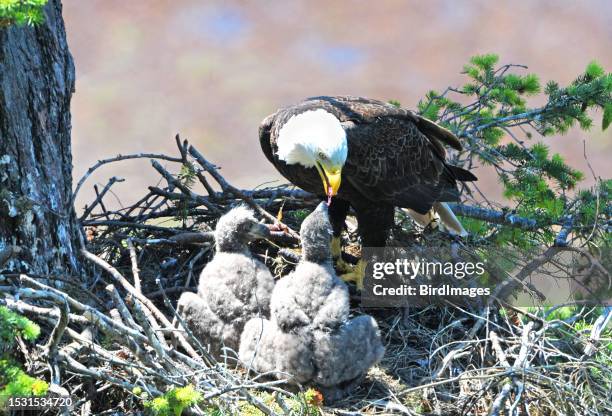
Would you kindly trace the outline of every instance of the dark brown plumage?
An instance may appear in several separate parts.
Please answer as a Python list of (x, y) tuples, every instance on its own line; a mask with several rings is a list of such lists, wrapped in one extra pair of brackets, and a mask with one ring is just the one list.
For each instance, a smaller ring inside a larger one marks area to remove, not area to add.
[(334, 115), (340, 122), (345, 132), (348, 145), (348, 155), (342, 170), (342, 184), (330, 207), (330, 214), (335, 234), (339, 236), (350, 204), (355, 210), (364, 246), (384, 246), (389, 229), (393, 224), (394, 207), (409, 208), (421, 214), (429, 212), (435, 202), (452, 201), (458, 198), (457, 181), (477, 180), (470, 172), (447, 164), (443, 143), (460, 151), (461, 145), (456, 136), (440, 126), (408, 110), (379, 101), (360, 97), (343, 96), (333, 97), (321, 96), (307, 99), (293, 106), (281, 109), (266, 118), (262, 123), (259, 131), (260, 141), (264, 154), (283, 176), (302, 189), (323, 196), (320, 176), (315, 167), (307, 168), (299, 164), (287, 164), (277, 156), (279, 133), (284, 124), (295, 115), (312, 110), (322, 109)]

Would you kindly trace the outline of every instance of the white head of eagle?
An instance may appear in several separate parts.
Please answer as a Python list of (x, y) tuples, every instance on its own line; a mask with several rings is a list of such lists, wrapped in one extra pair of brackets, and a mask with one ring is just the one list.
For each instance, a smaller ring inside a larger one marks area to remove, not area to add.
[(337, 194), (340, 185), (342, 169), (346, 161), (348, 151), (348, 147), (346, 134), (339, 120), (332, 114), (322, 109), (316, 109), (292, 116), (280, 129), (277, 142), (279, 159), (288, 164), (300, 164), (307, 168), (316, 167), (323, 183), (325, 194), (331, 197)]

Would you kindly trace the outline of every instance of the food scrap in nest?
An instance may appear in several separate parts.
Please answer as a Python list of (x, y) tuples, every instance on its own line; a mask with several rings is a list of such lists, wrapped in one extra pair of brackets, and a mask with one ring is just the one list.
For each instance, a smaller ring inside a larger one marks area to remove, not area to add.
[(274, 224), (268, 225), (266, 226), (268, 227), (270, 231), (280, 231), (285, 233), (289, 233), (289, 229), (287, 225), (282, 222), (283, 216), (284, 200), (279, 209), (275, 219)]
[(86, 238), (88, 242), (92, 242), (98, 235), (97, 228), (96, 226), (91, 226), (93, 227), (85, 227)]

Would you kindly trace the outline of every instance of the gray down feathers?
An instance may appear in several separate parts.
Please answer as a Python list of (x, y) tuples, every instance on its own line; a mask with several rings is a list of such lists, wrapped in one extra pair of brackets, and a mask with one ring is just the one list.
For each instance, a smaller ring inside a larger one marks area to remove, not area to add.
[(248, 368), (252, 368), (261, 373), (267, 373), (274, 372), (278, 378), (287, 377), (298, 383), (306, 383), (312, 380), (315, 374), (314, 359), (314, 353), (312, 347), (312, 332), (306, 329), (302, 329), (290, 332), (284, 332), (280, 330), (274, 321), (261, 318), (253, 318), (245, 325), (240, 344), (239, 357)]
[(300, 232), (302, 243), (303, 259), (292, 273), (279, 281), (272, 294), (270, 320), (255, 318), (247, 323), (242, 334), (239, 357), (248, 366), (262, 373), (276, 371), (279, 378), (283, 378), (283, 373), (299, 383), (312, 382), (324, 388), (333, 388), (360, 378), (383, 357), (384, 351), (376, 321), (369, 316), (360, 316), (349, 320), (349, 299), (347, 286), (334, 272), (331, 261), (330, 245), (332, 234), (325, 203), (321, 203), (303, 222)]
[(177, 306), (178, 312), (194, 335), (205, 345), (209, 345), (213, 354), (219, 356), (224, 346), (237, 351), (244, 324), (250, 319), (257, 316), (268, 316), (271, 293), (274, 286), (274, 279), (266, 266), (251, 256), (247, 245), (249, 241), (267, 236), (268, 229), (256, 221), (252, 211), (242, 206), (233, 209), (219, 219), (215, 232), (216, 254), (203, 270), (200, 276), (197, 294), (191, 293), (182, 293)]

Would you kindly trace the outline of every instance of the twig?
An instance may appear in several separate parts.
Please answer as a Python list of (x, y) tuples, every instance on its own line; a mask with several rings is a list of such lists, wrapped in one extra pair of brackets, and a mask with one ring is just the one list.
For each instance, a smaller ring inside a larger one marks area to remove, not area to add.
[(564, 218), (562, 227), (555, 239), (554, 245), (558, 247), (566, 247), (568, 244), (567, 239), (571, 231), (573, 226), (574, 220), (572, 216), (569, 215)]
[[(513, 371), (522, 371), (525, 367), (530, 347), (530, 333), (534, 324), (533, 322), (528, 322), (523, 329), (521, 340), (521, 345), (519, 353), (511, 369)], [(513, 389), (513, 384), (520, 388), (522, 391), (522, 382), (513, 376), (513, 383), (506, 383), (505, 383), (502, 389), (493, 402), (489, 411), (489, 416), (499, 416), (500, 412), (510, 393)]]
[(501, 364), (506, 367), (510, 367), (510, 365), (507, 359), (506, 355), (501, 347), (499, 342), (499, 338), (496, 332), (492, 330), (491, 332), (490, 330), (490, 339), (494, 350)]
[(510, 213), (471, 206), (452, 203), (448, 203), (449, 206), (455, 214), (481, 220), (492, 223), (507, 225), (520, 228), (527, 230), (533, 230), (537, 229), (537, 224), (535, 220), (526, 218)]
[[(261, 215), (273, 222), (277, 221), (277, 219), (262, 208), (254, 201), (252, 197), (229, 184), (222, 175), (219, 174), (215, 166), (206, 160), (200, 152), (191, 145), (189, 147), (189, 152), (196, 160), (219, 184), (224, 192), (227, 192), (234, 195), (243, 200)], [(299, 235), (288, 227), (283, 224), (286, 228), (291, 236), (299, 239)]]
[(184, 231), (179, 229), (169, 227), (165, 227), (157, 226), (149, 224), (141, 224), (133, 222), (113, 220), (109, 221), (105, 220), (86, 220), (83, 225), (92, 226), (110, 226), (130, 228), (138, 229), (142, 229), (152, 231), (162, 231), (178, 233)]
[[(29, 304), (21, 300), (15, 300), (10, 298), (6, 298), (2, 300), (7, 308), (13, 311), (38, 317), (43, 317), (52, 318), (54, 322), (60, 318), (60, 311), (56, 308), (44, 308)], [(86, 325), (90, 323), (86, 318), (81, 315), (70, 313), (68, 316), (70, 322), (76, 323), (82, 325)]]
[(102, 190), (97, 196), (97, 197), (85, 210), (79, 219), (80, 223), (81, 222), (86, 219), (91, 213), (96, 206), (100, 203), (102, 203), (102, 200), (106, 194), (115, 183), (120, 182), (124, 182), (124, 179), (113, 176), (109, 180), (108, 182)]
[(514, 276), (510, 279), (506, 280), (500, 285), (496, 289), (490, 298), (496, 298), (502, 300), (506, 299), (513, 291), (520, 284), (539, 268), (543, 265), (551, 261), (551, 259), (562, 249), (558, 247), (550, 247), (541, 254), (542, 255), (537, 256), (527, 264)]
[(155, 160), (151, 160), (152, 165), (166, 180), (168, 184), (181, 190), (186, 197), (192, 200), (197, 201), (205, 206), (214, 213), (219, 213), (219, 209), (214, 205), (210, 203), (207, 199), (196, 194), (190, 189), (180, 181), (173, 176), (165, 169)]
[(105, 289), (110, 295), (122, 319), (129, 325), (133, 328), (139, 331), (143, 329), (134, 321), (134, 320), (126, 305), (114, 285), (108, 284)]
[(70, 201), (70, 206), (73, 206), (77, 195), (81, 188), (84, 183), (95, 170), (104, 165), (109, 163), (126, 160), (133, 159), (143, 158), (152, 159), (157, 159), (180, 163), (183, 161), (179, 158), (170, 157), (162, 154), (142, 153), (137, 154), (119, 155), (114, 157), (100, 160), (95, 164), (87, 170), (87, 171), (79, 181), (73, 193), (72, 198)]
[(592, 356), (597, 350), (597, 345), (601, 334), (606, 327), (609, 323), (612, 317), (612, 306), (606, 306), (603, 310), (601, 315), (597, 319), (593, 325), (591, 330), (591, 334), (587, 343), (584, 349), (584, 354), (582, 359)]
[(130, 255), (130, 259), (132, 268), (132, 272), (134, 283), (134, 287), (137, 292), (142, 293), (139, 273), (139, 269), (136, 256), (136, 252), (132, 242), (132, 238), (127, 238), (127, 245)]
[(156, 351), (158, 356), (162, 359), (166, 359), (166, 354), (159, 340), (153, 330), (149, 321), (142, 308), (138, 299), (132, 299), (132, 308), (134, 311), (136, 318), (140, 323), (148, 339), (150, 344)]
[(48, 365), (50, 372), (51, 385), (60, 386), (61, 374), (57, 362), (57, 353), (59, 344), (68, 324), (70, 311), (68, 302), (64, 299), (60, 306), (60, 317), (57, 322), (57, 324), (52, 331), (48, 342), (45, 346), (45, 351), (48, 358)]
[(69, 317), (70, 311), (68, 303), (65, 299), (60, 305), (60, 317), (57, 322), (57, 324), (52, 331), (49, 338), (48, 342), (45, 346), (45, 350), (47, 354), (52, 360), (57, 352), (58, 346), (65, 331), (69, 321)]
[(470, 340), (476, 335), (488, 319), (489, 311), (489, 306), (485, 306), (477, 320), (464, 339), (454, 348), (446, 354), (442, 361), (442, 365), (434, 373), (429, 380), (433, 381), (439, 378), (454, 358), (466, 355), (466, 354), (461, 352), (470, 344)]
[(19, 288), (18, 295), (35, 298), (52, 298), (61, 304), (65, 299), (70, 306), (82, 312), (82, 316), (87, 319), (90, 323), (98, 325), (103, 330), (110, 333), (119, 332), (141, 340), (147, 340), (142, 334), (118, 322), (114, 321), (105, 315), (93, 308), (83, 304), (68, 296), (56, 289), (50, 287), (34, 280), (25, 275), (21, 275), (21, 280), (29, 284), (39, 288), (42, 290), (36, 290), (28, 288)]
[[(85, 250), (81, 250), (82, 254), (89, 260), (106, 270), (109, 274), (137, 299), (143, 303), (164, 326), (171, 327), (172, 325), (170, 321), (164, 316), (154, 304), (141, 293), (136, 290), (117, 270), (105, 261), (89, 252)], [(197, 361), (201, 359), (197, 353), (185, 339), (182, 334), (177, 334), (177, 337), (181, 345), (190, 356)]]

